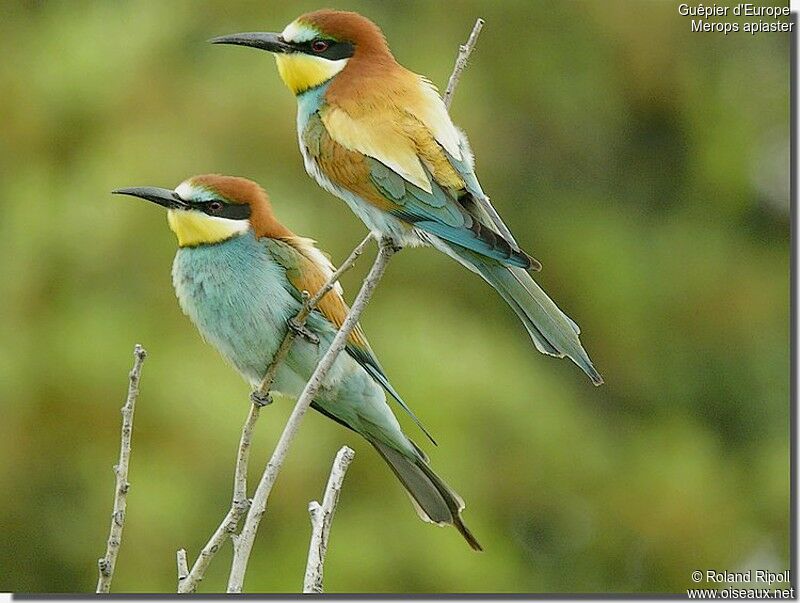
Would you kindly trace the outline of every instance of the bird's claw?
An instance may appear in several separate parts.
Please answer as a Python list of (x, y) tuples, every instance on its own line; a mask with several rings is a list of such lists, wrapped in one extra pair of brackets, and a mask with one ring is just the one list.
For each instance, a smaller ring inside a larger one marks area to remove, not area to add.
[(299, 336), (314, 344), (319, 344), (319, 337), (305, 326), (301, 324), (294, 318), (287, 319), (287, 324), (290, 330), (295, 333), (295, 335)]
[(380, 239), (380, 246), (385, 247), (391, 248), (392, 252), (396, 253), (402, 250), (402, 245), (395, 241), (392, 237), (387, 236)]
[(268, 405), (272, 404), (273, 400), (269, 392), (263, 393), (257, 391), (253, 391), (250, 395), (251, 402), (260, 408), (262, 408)]

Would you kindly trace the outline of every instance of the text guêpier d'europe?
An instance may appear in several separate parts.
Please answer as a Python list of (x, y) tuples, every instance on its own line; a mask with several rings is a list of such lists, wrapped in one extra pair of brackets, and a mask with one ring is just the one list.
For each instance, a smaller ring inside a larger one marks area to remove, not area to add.
[[(715, 4), (701, 4), (693, 5), (685, 3), (679, 5), (678, 11), (681, 16), (697, 17), (691, 23), (691, 31), (730, 33), (735, 33), (741, 31), (753, 34), (764, 32), (788, 32), (793, 30), (793, 24), (786, 19), (790, 14), (790, 8), (786, 6), (763, 6), (751, 3), (741, 3), (731, 6), (726, 6)], [(715, 18), (744, 19), (744, 22), (730, 21), (709, 21)]]

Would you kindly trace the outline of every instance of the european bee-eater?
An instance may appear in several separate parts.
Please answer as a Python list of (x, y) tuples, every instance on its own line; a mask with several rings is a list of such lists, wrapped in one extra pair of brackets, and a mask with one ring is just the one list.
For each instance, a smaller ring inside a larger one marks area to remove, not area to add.
[(455, 127), (435, 86), (427, 79), (408, 70), (396, 62), (379, 27), (358, 13), (323, 10), (301, 15), (280, 33), (242, 33), (213, 38), (212, 43), (249, 46), (274, 53), (280, 76), (298, 101), (297, 126), (300, 146), (307, 172), (325, 189), (344, 200), (371, 230), (392, 238), (398, 246), (431, 245), (483, 277), (519, 316), (539, 352), (558, 357), (568, 356), (599, 386), (603, 381), (580, 342), (578, 325), (562, 312), (529, 275), (528, 269), (540, 269), (539, 263), (520, 248), (482, 190), (475, 173), (473, 155), (464, 132)]
[[(173, 263), (172, 280), (181, 307), (209, 343), (210, 342), (256, 390), (303, 301), (303, 290), (314, 296), (334, 271), (330, 262), (310, 239), (298, 236), (277, 220), (266, 192), (257, 184), (247, 179), (216, 175), (202, 175), (187, 179), (174, 190), (150, 187), (118, 189), (115, 193), (135, 196), (166, 207), (169, 226), (177, 237), (179, 248)], [(453, 524), (474, 550), (482, 548), (461, 519), (463, 501), (429, 466), (428, 458), (404, 433), (386, 401), (385, 390), (410, 412), (391, 385), (359, 326), (352, 332), (344, 352), (340, 354), (311, 406), (324, 415), (362, 435), (378, 451), (408, 491), (421, 519), (441, 525)], [(338, 284), (320, 302), (305, 324), (309, 338), (298, 337), (277, 372), (273, 390), (292, 397), (298, 397), (349, 311)]]

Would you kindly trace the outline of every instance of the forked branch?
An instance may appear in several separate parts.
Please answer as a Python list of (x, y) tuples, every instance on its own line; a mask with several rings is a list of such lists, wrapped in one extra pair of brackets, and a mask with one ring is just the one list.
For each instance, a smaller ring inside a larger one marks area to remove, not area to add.
[[(191, 569), (185, 571), (181, 564), (186, 562), (186, 554), (184, 549), (178, 550), (178, 593), (184, 594), (195, 592), (213, 558), (224, 543), (228, 535), (233, 536), (237, 531), (240, 519), (248, 509), (249, 503), (247, 496), (247, 474), (252, 434), (262, 406), (254, 402), (250, 406), (247, 418), (243, 426), (237, 454), (232, 503), (229, 510), (224, 518), (201, 551)], [(183, 550), (183, 559), (180, 558)]]
[(355, 455), (354, 451), (345, 445), (340, 449), (335, 458), (321, 504), (316, 501), (310, 501), (309, 510), (312, 530), (303, 587), (303, 593), (323, 593), (323, 569), (332, 522), (341, 489), (347, 470)]

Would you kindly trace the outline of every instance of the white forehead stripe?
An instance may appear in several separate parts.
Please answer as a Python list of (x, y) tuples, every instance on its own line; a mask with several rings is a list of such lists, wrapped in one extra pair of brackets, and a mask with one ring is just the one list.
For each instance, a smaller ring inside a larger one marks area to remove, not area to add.
[(281, 35), (286, 42), (291, 42), (300, 43), (309, 41), (319, 36), (319, 32), (314, 28), (300, 22), (294, 21), (287, 26), (283, 31)]
[(192, 198), (193, 188), (188, 180), (181, 183), (174, 191), (180, 198), (184, 200), (188, 200)]

